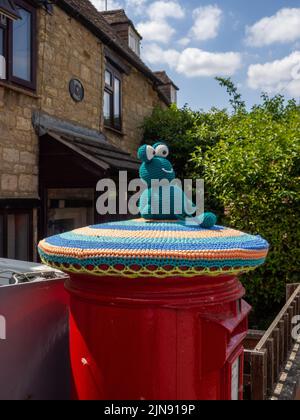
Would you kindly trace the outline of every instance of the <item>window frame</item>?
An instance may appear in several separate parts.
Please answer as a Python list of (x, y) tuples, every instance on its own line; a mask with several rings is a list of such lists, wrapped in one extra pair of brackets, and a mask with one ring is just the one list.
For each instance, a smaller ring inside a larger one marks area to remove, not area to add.
[(6, 81), (17, 85), (24, 88), (35, 91), (36, 90), (37, 62), (37, 39), (36, 35), (37, 29), (37, 11), (35, 7), (29, 2), (22, 0), (15, 0), (15, 5), (27, 11), (31, 16), (31, 35), (30, 39), (31, 43), (30, 48), (30, 55), (31, 77), (30, 81), (25, 80), (13, 75), (13, 21), (8, 18), (6, 30), (4, 31), (5, 35), (4, 46), (4, 56), (6, 60), (7, 74)]
[(33, 209), (23, 208), (8, 208), (6, 209), (0, 209), (0, 214), (3, 218), (3, 235), (0, 239), (2, 243), (3, 255), (2, 257), (0, 253), (0, 258), (8, 258), (8, 216), (13, 215), (28, 215), (28, 239), (27, 243), (28, 249), (28, 261), (33, 261)]
[[(103, 105), (103, 109), (104, 127), (110, 129), (116, 130), (117, 131), (122, 132), (123, 121), (122, 104), (122, 90), (123, 82), (121, 73), (117, 70), (111, 65), (107, 63), (105, 67), (104, 78), (104, 82)], [(120, 123), (118, 124), (115, 123), (115, 116), (114, 112), (115, 106), (115, 78), (120, 82), (119, 97), (119, 103)], [(109, 119), (110, 123), (108, 124), (104, 117), (104, 105), (105, 105), (104, 101), (105, 93), (107, 93), (111, 96), (110, 111), (110, 117)], [(110, 73), (112, 77), (112, 85), (106, 84), (106, 72)]]
[(3, 55), (6, 59), (7, 53), (7, 37), (8, 27), (8, 23), (5, 25), (1, 24), (1, 20), (0, 23), (0, 29), (4, 30), (3, 31)]
[[(132, 27), (129, 27), (129, 31), (128, 36), (129, 38), (128, 43), (130, 48), (136, 55), (140, 56), (141, 50), (140, 51), (141, 46), (141, 42), (139, 37)], [(134, 49), (133, 46), (131, 44), (131, 38), (133, 39), (135, 44)]]
[(177, 105), (178, 101), (177, 90), (174, 86), (175, 85), (171, 85), (170, 94), (171, 103)]

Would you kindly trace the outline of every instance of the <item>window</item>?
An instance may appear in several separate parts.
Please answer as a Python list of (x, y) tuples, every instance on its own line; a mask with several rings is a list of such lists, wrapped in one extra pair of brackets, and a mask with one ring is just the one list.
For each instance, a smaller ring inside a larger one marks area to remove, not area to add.
[(32, 74), (31, 65), (31, 61), (32, 39), (31, 40), (32, 20), (31, 13), (24, 9), (20, 9), (21, 19), (13, 22), (12, 52), (13, 77), (16, 77), (27, 82), (31, 82), (31, 72)]
[(112, 96), (109, 92), (105, 91), (104, 94), (104, 122), (106, 126), (110, 126), (111, 124), (111, 112)]
[(47, 220), (48, 229), (45, 235), (50, 236), (69, 231), (84, 226), (93, 224), (94, 220), (94, 193), (93, 189), (81, 188), (80, 193), (75, 189), (65, 189), (63, 188), (58, 191), (54, 189), (47, 189), (47, 195), (48, 199)]
[(3, 57), (4, 53), (4, 36), (5, 32), (4, 31), (4, 27), (3, 29), (0, 25), (0, 55), (2, 55)]
[(129, 47), (138, 55), (140, 55), (140, 39), (136, 33), (134, 32), (132, 28), (129, 28)]
[(177, 91), (175, 87), (173, 86), (171, 86), (171, 103), (173, 104), (177, 104)]
[(121, 96), (121, 81), (117, 78), (115, 78), (114, 81), (114, 122), (115, 126), (121, 128), (121, 104), (120, 100)]
[(27, 261), (32, 260), (32, 253), (33, 249), (32, 244), (32, 211), (26, 210), (5, 210), (0, 212), (0, 258), (6, 258)]
[(13, 21), (7, 18), (7, 25), (5, 26), (0, 22), (0, 54), (6, 58), (7, 66), (7, 79), (12, 82), (27, 88), (35, 89), (35, 85), (36, 71), (35, 67), (36, 61), (36, 42), (35, 38), (36, 30), (36, 9), (23, 0), (16, 0), (15, 3), (20, 19)]
[(105, 80), (104, 103), (104, 107), (103, 111), (104, 117), (104, 125), (107, 127), (113, 128), (120, 131), (122, 127), (122, 112), (121, 114), (122, 106), (122, 85), (121, 78), (118, 72), (111, 67), (108, 67), (105, 72)]
[(6, 50), (6, 34), (7, 22), (7, 18), (2, 15), (2, 17), (0, 17), (0, 55), (5, 56)]

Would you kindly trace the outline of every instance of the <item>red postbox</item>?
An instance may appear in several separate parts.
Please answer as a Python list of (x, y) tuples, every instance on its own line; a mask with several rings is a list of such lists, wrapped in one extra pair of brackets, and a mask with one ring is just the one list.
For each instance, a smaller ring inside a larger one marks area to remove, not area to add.
[(42, 241), (39, 247), (41, 256), (46, 263), (64, 270), (71, 274), (66, 286), (71, 298), (70, 309), (70, 339), (74, 397), (83, 400), (93, 399), (124, 400), (161, 400), (242, 399), (243, 379), (243, 340), (247, 332), (247, 318), (250, 308), (242, 299), (244, 290), (236, 275), (254, 268), (265, 260), (268, 250), (268, 243), (261, 238), (218, 226), (208, 230), (186, 225), (182, 222), (152, 222), (139, 219), (135, 221), (105, 224), (78, 230)]

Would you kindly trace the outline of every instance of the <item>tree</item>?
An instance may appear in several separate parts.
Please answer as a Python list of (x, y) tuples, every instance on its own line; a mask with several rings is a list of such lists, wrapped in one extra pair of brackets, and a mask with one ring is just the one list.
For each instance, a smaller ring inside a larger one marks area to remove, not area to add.
[(236, 86), (231, 79), (232, 78), (225, 78), (217, 77), (216, 79), (219, 83), (221, 87), (225, 87), (230, 97), (229, 101), (234, 110), (235, 113), (241, 112), (245, 112), (246, 110), (246, 105), (244, 101), (242, 100), (242, 96), (238, 91), (237, 87)]
[(218, 78), (219, 83), (227, 89), (234, 114), (214, 108), (207, 112), (193, 111), (187, 107), (180, 109), (173, 105), (170, 109), (156, 109), (151, 117), (147, 118), (144, 125), (145, 134), (144, 141), (151, 143), (162, 140), (169, 144), (179, 178), (204, 178), (206, 186), (206, 209), (216, 211), (220, 217), (220, 222), (254, 234), (260, 234), (270, 241), (271, 248), (269, 257), (265, 266), (243, 277), (248, 298), (254, 307), (257, 319), (266, 317), (276, 311), (284, 299), (285, 282), (299, 281), (300, 271), (300, 114), (300, 107), (295, 100), (287, 101), (280, 95), (271, 98), (266, 94), (262, 93), (262, 103), (247, 111), (245, 104), (236, 87), (231, 80)]
[(267, 264), (258, 270), (243, 277), (248, 297), (255, 308), (258, 319), (275, 309), (284, 301), (285, 283), (299, 281), (300, 269), (300, 128), (300, 109), (293, 100), (285, 104), (284, 97), (278, 96), (271, 99), (263, 94), (263, 104), (255, 107), (248, 113), (232, 116), (223, 131), (223, 138), (214, 146), (208, 149), (205, 156), (196, 150), (192, 158), (204, 167), (207, 188), (222, 204), (226, 210), (223, 223), (254, 234), (259, 234), (268, 240), (271, 246)]

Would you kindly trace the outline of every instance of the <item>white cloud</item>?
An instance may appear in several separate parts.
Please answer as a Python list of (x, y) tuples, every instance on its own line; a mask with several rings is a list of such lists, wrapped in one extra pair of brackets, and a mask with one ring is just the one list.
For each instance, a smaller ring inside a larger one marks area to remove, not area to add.
[(174, 1), (156, 1), (150, 5), (147, 12), (150, 19), (156, 21), (160, 20), (164, 20), (167, 18), (171, 18), (180, 19), (184, 17), (185, 15), (184, 9), (182, 8), (180, 4)]
[(204, 7), (200, 7), (194, 10), (193, 14), (194, 20), (194, 24), (191, 30), (191, 34), (196, 40), (202, 41), (215, 38), (218, 34), (219, 28), (221, 23), (222, 15), (222, 10), (218, 6), (210, 5)]
[(146, 4), (148, 0), (126, 0), (126, 5), (129, 7), (140, 7), (145, 5)]
[(300, 8), (283, 8), (274, 15), (269, 17), (266, 17), (257, 22), (252, 26), (246, 29), (247, 38), (246, 40), (247, 44), (256, 47), (267, 46), (276, 43), (284, 43), (293, 42), (300, 38)]
[(250, 88), (263, 90), (269, 93), (287, 93), (292, 96), (296, 97), (300, 97), (300, 51), (296, 51), (281, 60), (277, 60), (263, 64), (255, 64), (250, 66), (248, 70), (248, 84)]
[(148, 1), (149, 0), (126, 0), (125, 5), (125, 9), (127, 10), (129, 9), (130, 14), (136, 15), (137, 16), (146, 14), (145, 13), (146, 9)]
[(176, 31), (167, 22), (163, 21), (150, 21), (146, 22), (138, 23), (137, 28), (138, 32), (142, 35), (144, 39), (148, 41), (152, 41), (164, 43), (168, 43)]
[(177, 41), (178, 45), (183, 46), (181, 47), (186, 47), (189, 43), (190, 45), (191, 39), (189, 37), (185, 37), (183, 38), (182, 38)]
[(232, 76), (242, 66), (241, 54), (233, 52), (221, 53), (213, 53), (194, 48), (188, 48), (180, 52), (174, 49), (169, 49), (165, 50), (155, 44), (150, 44), (145, 47), (144, 52), (144, 57), (149, 63), (159, 65), (167, 65), (175, 71), (188, 77), (202, 77), (225, 76)]
[[(108, 10), (114, 10), (122, 8), (122, 4), (120, 3), (116, 0), (108, 0)], [(105, 10), (105, 0), (91, 0), (91, 1), (97, 9), (101, 11)]]
[(177, 71), (189, 77), (201, 77), (224, 76), (232, 76), (241, 66), (241, 54), (233, 52), (221, 53), (213, 53), (194, 48), (188, 48), (181, 53), (179, 62), (177, 66)]
[(155, 44), (147, 44), (143, 49), (143, 56), (145, 60), (152, 64), (163, 65), (167, 63), (168, 63), (169, 67), (174, 68), (175, 68), (179, 60), (180, 56), (180, 52), (179, 52), (174, 49), (170, 49), (166, 50), (162, 49), (159, 45)]
[(177, 1), (156, 1), (150, 5), (147, 10), (147, 14), (149, 18), (147, 21), (141, 22), (137, 25), (137, 29), (141, 34), (145, 40), (150, 41), (165, 43), (169, 42), (176, 31), (168, 22), (167, 20), (171, 18), (175, 19), (179, 19), (183, 18), (185, 14), (184, 10)]

